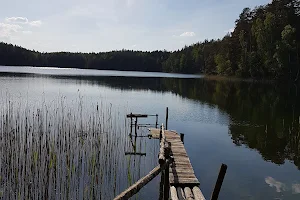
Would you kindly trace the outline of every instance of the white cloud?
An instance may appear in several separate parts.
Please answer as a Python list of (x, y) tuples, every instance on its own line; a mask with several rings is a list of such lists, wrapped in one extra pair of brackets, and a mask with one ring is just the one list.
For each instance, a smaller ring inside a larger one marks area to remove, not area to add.
[(8, 17), (4, 19), (6, 20), (5, 21), (8, 23), (17, 24), (27, 24), (31, 26), (40, 26), (42, 25), (42, 21), (41, 20), (29, 21), (28, 18), (24, 17)]
[(24, 17), (12, 17), (8, 18), (9, 17), (5, 18), (5, 21), (9, 23), (19, 23), (24, 24), (28, 23), (28, 19)]
[(34, 26), (41, 26), (42, 24), (41, 20), (36, 20), (38, 21), (34, 21), (28, 22), (29, 25)]
[(13, 34), (20, 31), (20, 29), (21, 29), (23, 28), (19, 25), (13, 24), (0, 23), (0, 39), (1, 37), (4, 38), (8, 38), (12, 37)]
[(182, 37), (192, 37), (196, 35), (194, 32), (185, 32), (180, 35)]

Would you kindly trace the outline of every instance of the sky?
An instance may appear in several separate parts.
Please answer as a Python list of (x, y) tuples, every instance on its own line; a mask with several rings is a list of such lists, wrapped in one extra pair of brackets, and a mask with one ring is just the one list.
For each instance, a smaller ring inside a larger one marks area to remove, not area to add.
[(248, 7), (253, 8), (258, 5), (268, 4), (271, 0), (25, 0), (0, 0), (0, 41), (15, 44), (25, 48), (37, 50), (43, 52), (69, 51), (72, 52), (101, 52), (115, 50), (127, 49), (148, 51), (159, 50), (166, 50), (171, 51), (183, 48), (186, 45), (190, 45), (208, 39), (222, 38), (227, 33), (231, 31), (235, 26), (235, 22), (244, 7)]

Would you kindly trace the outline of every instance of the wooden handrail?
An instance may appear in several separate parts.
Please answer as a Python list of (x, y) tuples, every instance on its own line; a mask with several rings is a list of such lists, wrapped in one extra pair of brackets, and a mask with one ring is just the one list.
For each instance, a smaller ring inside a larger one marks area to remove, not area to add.
[(161, 164), (165, 163), (166, 159), (165, 154), (165, 148), (166, 140), (164, 128), (164, 125), (162, 124), (160, 132), (160, 145), (159, 160), (159, 164)]
[(138, 192), (143, 187), (153, 179), (163, 170), (167, 167), (169, 167), (169, 165), (172, 161), (171, 159), (167, 159), (165, 163), (163, 165), (159, 165), (156, 167), (150, 172), (145, 176), (139, 180), (134, 184), (127, 189), (116, 197), (115, 196), (114, 200), (126, 200), (130, 198)]

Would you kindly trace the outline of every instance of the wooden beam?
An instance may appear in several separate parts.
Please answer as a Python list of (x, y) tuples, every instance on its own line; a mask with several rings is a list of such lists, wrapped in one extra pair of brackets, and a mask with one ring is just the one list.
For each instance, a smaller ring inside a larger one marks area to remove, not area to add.
[(134, 152), (125, 152), (125, 155), (135, 155), (146, 156), (146, 153)]
[(165, 161), (166, 160), (165, 155), (165, 146), (166, 140), (164, 128), (163, 124), (162, 123), (161, 130), (161, 138), (160, 145), (159, 160), (159, 164), (163, 164)]
[(127, 118), (146, 118), (149, 116), (146, 114), (135, 114), (129, 113), (131, 114), (127, 114)]
[(173, 161), (170, 159), (168, 159), (165, 164), (161, 166), (159, 165), (156, 167), (150, 172), (145, 176), (139, 180), (134, 184), (127, 189), (116, 197), (115, 196), (114, 200), (126, 200), (130, 198), (138, 192), (139, 192), (141, 188), (142, 188), (152, 180)]

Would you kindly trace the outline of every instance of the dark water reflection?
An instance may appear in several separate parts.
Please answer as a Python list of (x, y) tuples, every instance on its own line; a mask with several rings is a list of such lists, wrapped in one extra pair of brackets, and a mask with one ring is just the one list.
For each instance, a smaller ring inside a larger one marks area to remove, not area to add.
[[(122, 101), (127, 102), (135, 101), (128, 105), (129, 109), (148, 112), (161, 112), (165, 105), (170, 105), (171, 114), (169, 127), (187, 133), (186, 142), (187, 150), (189, 154), (197, 176), (201, 182), (201, 186), (208, 199), (217, 175), (217, 171), (222, 161), (228, 164), (229, 168), (221, 195), (225, 199), (298, 199), (300, 192), (300, 144), (300, 107), (299, 88), (295, 85), (285, 85), (281, 84), (235, 81), (222, 81), (199, 79), (160, 78), (117, 77), (73, 76), (54, 76), (30, 75), (11, 73), (6, 73), (1, 76), (12, 80), (18, 78), (40, 79), (55, 81), (59, 85), (74, 84), (108, 88), (113, 95), (109, 100), (113, 102)], [(145, 194), (149, 191), (154, 191), (158, 187), (153, 184), (140, 194)], [(148, 104), (154, 103), (151, 107), (137, 106), (137, 102)], [(157, 103), (162, 100), (166, 100), (163, 104)], [(142, 95), (137, 97), (132, 92)], [(153, 182), (157, 184), (158, 180)]]

